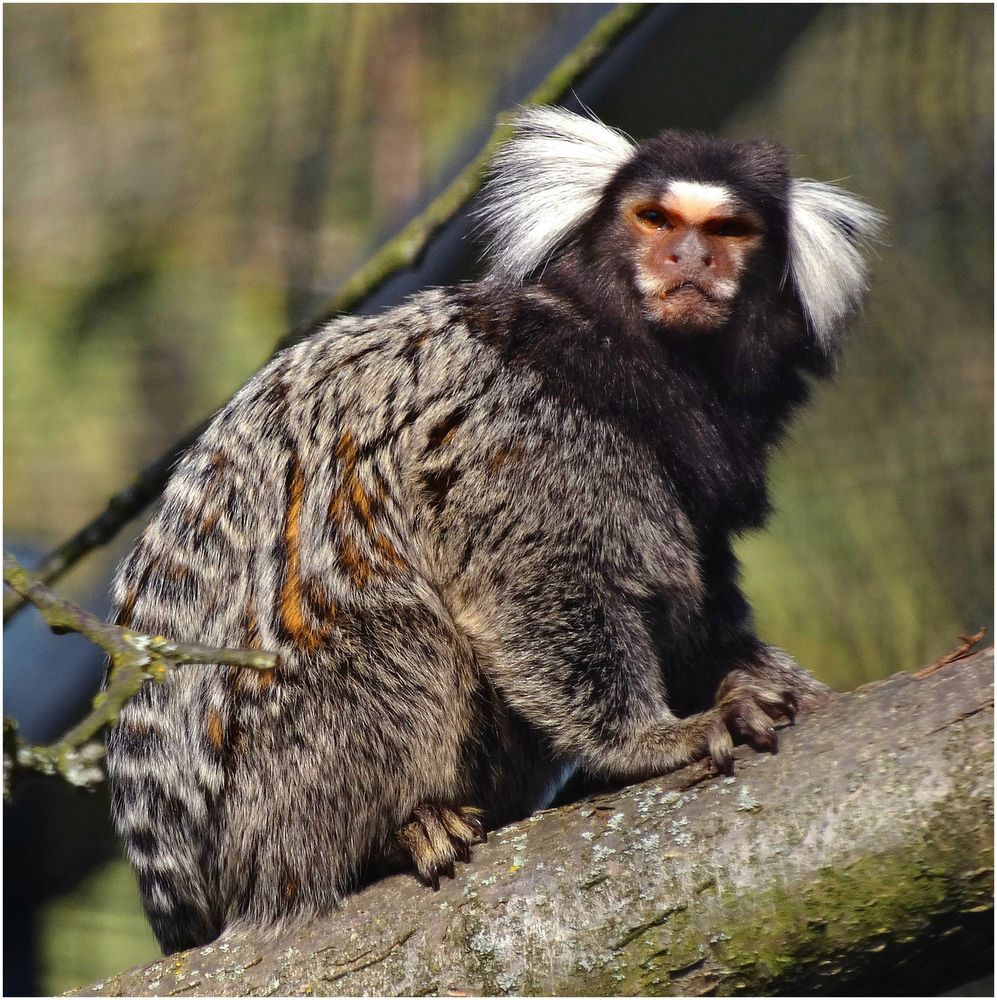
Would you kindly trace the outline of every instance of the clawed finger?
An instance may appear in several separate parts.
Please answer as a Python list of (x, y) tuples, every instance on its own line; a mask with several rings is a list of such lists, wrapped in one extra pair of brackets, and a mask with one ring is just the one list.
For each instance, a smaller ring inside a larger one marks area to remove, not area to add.
[(783, 718), (787, 719), (791, 725), (795, 724), (798, 706), (796, 695), (791, 691), (787, 689), (776, 692), (762, 688), (756, 694), (756, 699), (763, 710), (768, 714), (771, 719), (776, 720)]
[(485, 841), (485, 834), (482, 811), (471, 807), (449, 807), (423, 803), (414, 809), (411, 820), (396, 832), (395, 842), (412, 861), (421, 880), (438, 891), (441, 876), (455, 878), (455, 861), (467, 863), (471, 860), (471, 845)]
[(724, 700), (740, 705), (750, 703), (757, 706), (773, 721), (785, 719), (794, 725), (798, 706), (796, 695), (790, 689), (777, 689), (754, 684), (737, 688), (730, 692)]
[(465, 824), (470, 827), (474, 834), (474, 842), (483, 843), (487, 843), (487, 833), (485, 829), (483, 818), (483, 811), (472, 807), (461, 807), (458, 811)]
[(770, 722), (769, 716), (752, 702), (746, 700), (739, 703), (732, 723), (744, 740), (757, 750), (775, 753), (778, 747), (778, 737)]
[(725, 775), (732, 775), (734, 770), (733, 744), (730, 734), (726, 726), (719, 725), (712, 728), (707, 737), (707, 743), (708, 753), (710, 758), (719, 772)]

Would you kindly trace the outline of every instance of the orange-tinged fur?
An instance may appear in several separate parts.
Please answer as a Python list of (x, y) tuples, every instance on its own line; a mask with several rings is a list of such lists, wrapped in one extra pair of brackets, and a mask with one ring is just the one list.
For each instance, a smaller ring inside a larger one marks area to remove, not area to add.
[(300, 542), (300, 521), (305, 489), (303, 474), (299, 462), (295, 459), (292, 469), (284, 536), (287, 554), (286, 571), (279, 598), (281, 622), (295, 643), (310, 651), (318, 649), (328, 637), (325, 627), (314, 629), (308, 622), (304, 605), (304, 590), (302, 582), (299, 546)]
[(207, 731), (210, 742), (217, 750), (222, 750), (224, 746), (224, 738), (222, 722), (220, 716), (217, 711), (211, 711), (209, 714)]

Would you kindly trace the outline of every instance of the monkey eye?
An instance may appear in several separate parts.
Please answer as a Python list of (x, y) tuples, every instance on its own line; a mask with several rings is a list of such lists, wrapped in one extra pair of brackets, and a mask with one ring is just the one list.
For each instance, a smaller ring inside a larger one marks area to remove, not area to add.
[(653, 206), (649, 206), (635, 210), (635, 216), (640, 223), (647, 228), (654, 229), (660, 229), (665, 228), (670, 224), (667, 215), (662, 209)]
[(746, 220), (737, 218), (718, 219), (708, 227), (712, 235), (735, 238), (753, 235), (757, 233), (756, 227)]

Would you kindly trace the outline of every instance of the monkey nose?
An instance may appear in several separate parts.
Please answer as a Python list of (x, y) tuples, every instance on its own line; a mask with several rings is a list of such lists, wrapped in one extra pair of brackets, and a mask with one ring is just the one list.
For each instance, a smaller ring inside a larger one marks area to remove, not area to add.
[(672, 247), (666, 259), (668, 263), (675, 265), (696, 266), (713, 266), (713, 256), (709, 248), (697, 239), (687, 239)]
[(705, 250), (697, 250), (695, 251), (676, 251), (669, 254), (665, 260), (666, 264), (675, 267), (680, 267), (686, 270), (697, 271), (703, 267), (713, 267), (714, 259), (711, 253)]
[(712, 265), (714, 261), (712, 255), (706, 252), (699, 254), (678, 255), (674, 253), (668, 256), (667, 261), (672, 264), (701, 264), (708, 267)]

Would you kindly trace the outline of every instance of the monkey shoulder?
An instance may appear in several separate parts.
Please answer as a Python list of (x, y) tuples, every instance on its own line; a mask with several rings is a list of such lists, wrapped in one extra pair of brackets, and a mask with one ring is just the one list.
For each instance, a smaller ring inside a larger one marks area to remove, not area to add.
[[(298, 572), (329, 578), (333, 567), (345, 565), (353, 577), (343, 581), (344, 593), (375, 566), (386, 580), (396, 568), (425, 566), (423, 526), (459, 537), (474, 530), (483, 518), (536, 523), (534, 531), (595, 534), (624, 520), (644, 525), (647, 510), (675, 509), (670, 483), (654, 466), (654, 455), (619, 422), (604, 417), (616, 405), (599, 372), (611, 353), (569, 299), (541, 286), (502, 288), (486, 282), (423, 292), (383, 314), (336, 319), (278, 355), (240, 390), (181, 462), (164, 493), (163, 505), (119, 577), (118, 604), (127, 611), (138, 590), (147, 592), (139, 608), (158, 607), (155, 623), (175, 635), (181, 615), (193, 638), (230, 638), (232, 602), (275, 576), (265, 566), (294, 549)], [(219, 628), (192, 634), (213, 605)]]

